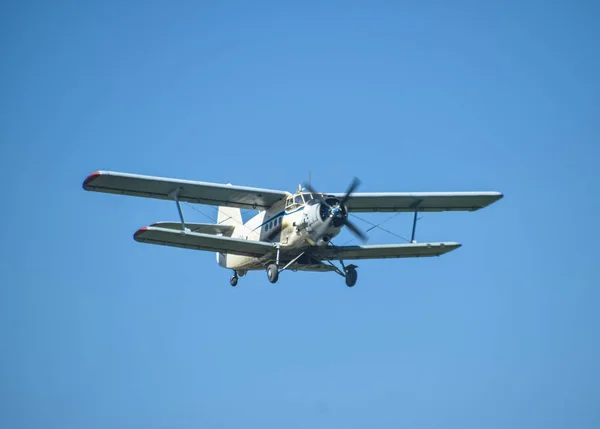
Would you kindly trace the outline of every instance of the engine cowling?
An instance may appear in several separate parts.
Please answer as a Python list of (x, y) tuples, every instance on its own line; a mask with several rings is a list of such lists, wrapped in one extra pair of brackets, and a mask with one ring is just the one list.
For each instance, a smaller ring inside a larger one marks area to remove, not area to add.
[(339, 199), (332, 197), (324, 198), (324, 204), (322, 201), (307, 205), (304, 209), (302, 221), (299, 227), (299, 232), (318, 245), (325, 245), (334, 237), (338, 235), (348, 214), (347, 209), (340, 203)]

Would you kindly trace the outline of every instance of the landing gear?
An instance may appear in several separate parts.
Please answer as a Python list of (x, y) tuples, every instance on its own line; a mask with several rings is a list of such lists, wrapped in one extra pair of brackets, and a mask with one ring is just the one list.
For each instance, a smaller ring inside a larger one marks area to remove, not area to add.
[(352, 287), (356, 284), (358, 275), (356, 270), (357, 266), (353, 264), (346, 266), (342, 260), (339, 261), (342, 266), (342, 269), (338, 268), (332, 261), (328, 260), (323, 260), (331, 266), (334, 272), (341, 276), (345, 278), (345, 282), (348, 287)]
[(357, 280), (357, 272), (355, 267), (351, 265), (346, 268), (345, 279), (346, 284), (348, 287), (352, 287), (356, 284)]
[(233, 272), (235, 273), (231, 276), (230, 281), (231, 286), (235, 287), (238, 283), (238, 276), (236, 272)]
[(275, 264), (270, 264), (267, 268), (267, 272), (268, 280), (272, 283), (276, 283), (278, 279), (279, 274), (279, 270), (277, 265)]

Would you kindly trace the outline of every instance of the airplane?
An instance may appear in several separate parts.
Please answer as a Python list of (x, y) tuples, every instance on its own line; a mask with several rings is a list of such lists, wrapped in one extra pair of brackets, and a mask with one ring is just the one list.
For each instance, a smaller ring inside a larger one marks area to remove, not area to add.
[[(84, 179), (83, 190), (90, 191), (175, 201), (179, 216), (179, 222), (157, 222), (136, 231), (133, 237), (137, 242), (214, 252), (219, 266), (233, 271), (230, 281), (231, 286), (236, 286), (240, 277), (251, 271), (265, 270), (270, 283), (276, 283), (281, 273), (287, 270), (296, 271), (334, 272), (344, 277), (347, 287), (353, 287), (357, 281), (357, 265), (343, 263), (349, 260), (424, 257), (438, 256), (459, 248), (461, 244), (454, 242), (416, 242), (415, 237), (418, 212), (475, 211), (488, 206), (504, 196), (499, 192), (397, 192), (355, 193), (360, 181), (355, 177), (346, 192), (329, 194), (317, 192), (309, 182), (293, 193), (277, 190), (186, 180), (109, 171), (96, 171)], [(347, 218), (350, 212), (414, 212), (410, 243), (399, 244), (365, 245), (367, 236)], [(186, 223), (180, 202), (218, 206), (217, 224)], [(337, 246), (331, 242), (345, 227), (363, 241), (363, 245)], [(257, 214), (246, 222), (242, 220), (241, 209), (258, 210)], [(341, 268), (337, 267), (333, 261), (340, 262)]]

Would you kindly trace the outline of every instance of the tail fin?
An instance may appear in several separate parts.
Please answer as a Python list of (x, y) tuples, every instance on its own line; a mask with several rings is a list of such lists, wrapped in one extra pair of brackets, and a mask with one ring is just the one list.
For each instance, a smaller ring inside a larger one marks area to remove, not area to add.
[(241, 211), (239, 208), (227, 207), (218, 207), (218, 214), (217, 223), (220, 225), (228, 225), (236, 227), (243, 225), (242, 217), (241, 215)]
[[(243, 222), (240, 209), (231, 207), (218, 207), (218, 211), (217, 224), (222, 225), (229, 225), (237, 228), (243, 225)], [(227, 267), (227, 254), (216, 252), (216, 259), (218, 264), (223, 267)]]

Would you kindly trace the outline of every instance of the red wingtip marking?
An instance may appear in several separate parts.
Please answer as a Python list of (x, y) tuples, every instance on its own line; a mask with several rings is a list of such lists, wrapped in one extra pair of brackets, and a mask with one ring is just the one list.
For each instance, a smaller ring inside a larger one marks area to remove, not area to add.
[(96, 171), (88, 176), (84, 181), (83, 184), (84, 187), (89, 184), (97, 177), (101, 175), (102, 174), (98, 171)]
[(143, 227), (139, 229), (134, 233), (134, 239), (138, 239), (136, 238), (142, 233), (148, 230), (148, 227)]

